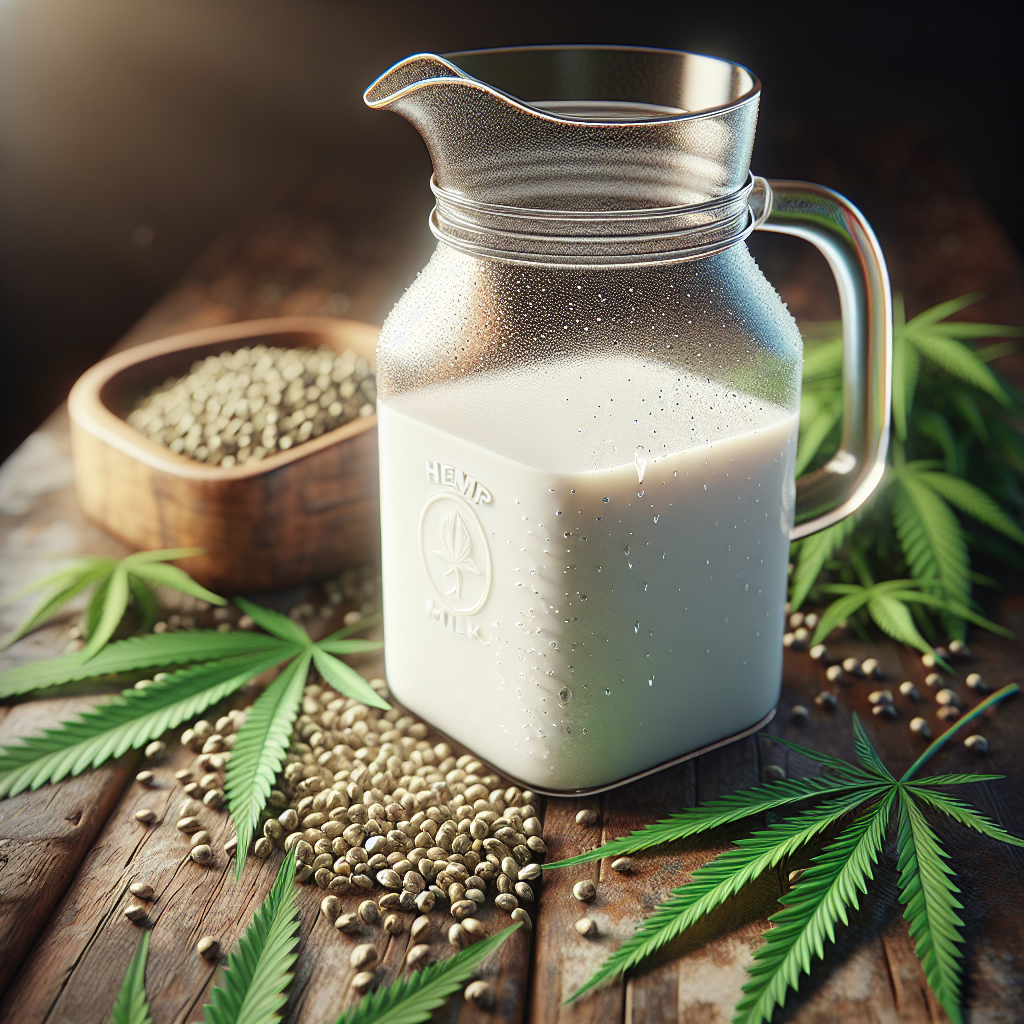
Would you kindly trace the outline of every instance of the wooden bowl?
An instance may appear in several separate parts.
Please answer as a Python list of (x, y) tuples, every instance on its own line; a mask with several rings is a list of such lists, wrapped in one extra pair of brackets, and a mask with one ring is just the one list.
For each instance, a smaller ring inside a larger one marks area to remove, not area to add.
[(373, 365), (378, 328), (361, 322), (310, 317), (284, 317), (212, 327), (145, 344), (108, 357), (88, 370), (74, 385), (68, 400), (77, 493), (85, 513), (98, 525), (133, 549), (156, 549), (200, 545), (206, 552), (181, 564), (195, 579), (216, 592), (231, 593), (278, 589), (326, 577), (375, 557), (380, 545), (376, 416), (360, 418), (256, 463), (223, 468), (177, 454), (134, 429), (124, 419), (140, 397), (169, 377), (184, 375), (196, 359), (253, 344), (353, 350)]

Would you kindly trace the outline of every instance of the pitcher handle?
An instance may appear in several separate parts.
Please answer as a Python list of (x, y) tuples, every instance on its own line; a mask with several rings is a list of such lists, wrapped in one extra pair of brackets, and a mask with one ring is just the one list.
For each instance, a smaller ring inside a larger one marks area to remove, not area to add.
[(813, 183), (755, 178), (749, 202), (755, 217), (755, 229), (796, 236), (811, 242), (825, 257), (833, 273), (839, 293), (843, 335), (843, 424), (840, 448), (825, 466), (796, 480), (796, 523), (790, 533), (793, 541), (830, 526), (856, 510), (867, 499), (882, 477), (889, 442), (891, 389), (892, 315), (890, 286), (884, 257), (875, 235), (860, 211), (838, 193)]

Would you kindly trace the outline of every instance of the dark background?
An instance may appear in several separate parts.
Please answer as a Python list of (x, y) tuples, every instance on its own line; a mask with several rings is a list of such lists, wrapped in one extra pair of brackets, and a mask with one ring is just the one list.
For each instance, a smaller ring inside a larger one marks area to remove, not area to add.
[[(416, 133), (402, 119), (364, 109), (360, 92), (393, 62), (413, 52), (534, 43), (620, 43), (694, 50), (732, 59), (751, 67), (764, 85), (754, 169), (768, 176), (814, 178), (843, 191), (872, 216), (873, 190), (918, 187), (898, 166), (870, 182), (871, 172), (912, 149), (917, 167), (932, 161), (959, 178), (990, 209), (1020, 251), (1024, 245), (1021, 206), (1020, 29), (1017, 3), (698, 3), (648, 4), (342, 2), (338, 0), (0, 0), (0, 458), (6, 455), (62, 400), (74, 379), (109, 347), (241, 212), (297, 181), (328, 174), (341, 179), (357, 204), (415, 192), (429, 208), (428, 159)], [(955, 258), (957, 235), (938, 233), (936, 246)]]

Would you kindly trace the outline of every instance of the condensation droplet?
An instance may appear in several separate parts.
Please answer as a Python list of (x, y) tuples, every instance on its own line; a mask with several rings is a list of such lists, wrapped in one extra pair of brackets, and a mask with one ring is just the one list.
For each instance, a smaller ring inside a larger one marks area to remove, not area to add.
[(634, 624), (634, 631), (637, 635), (638, 634), (640, 629), (640, 623), (638, 619)]
[(559, 700), (563, 703), (568, 703), (572, 696), (572, 693), (569, 687), (563, 686), (558, 692)]

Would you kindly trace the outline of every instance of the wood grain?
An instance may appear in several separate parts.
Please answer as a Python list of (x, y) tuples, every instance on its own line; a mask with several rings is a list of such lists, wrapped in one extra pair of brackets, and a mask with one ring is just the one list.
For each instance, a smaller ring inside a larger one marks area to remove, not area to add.
[[(129, 754), (95, 772), (0, 801), (0, 950), (0, 993), (14, 976), (39, 932), (44, 929), (128, 781), (136, 756)], [(25, 736), (37, 734), (60, 719), (88, 709), (94, 701), (87, 698), (43, 700), (16, 706), (0, 721), (0, 747)]]

